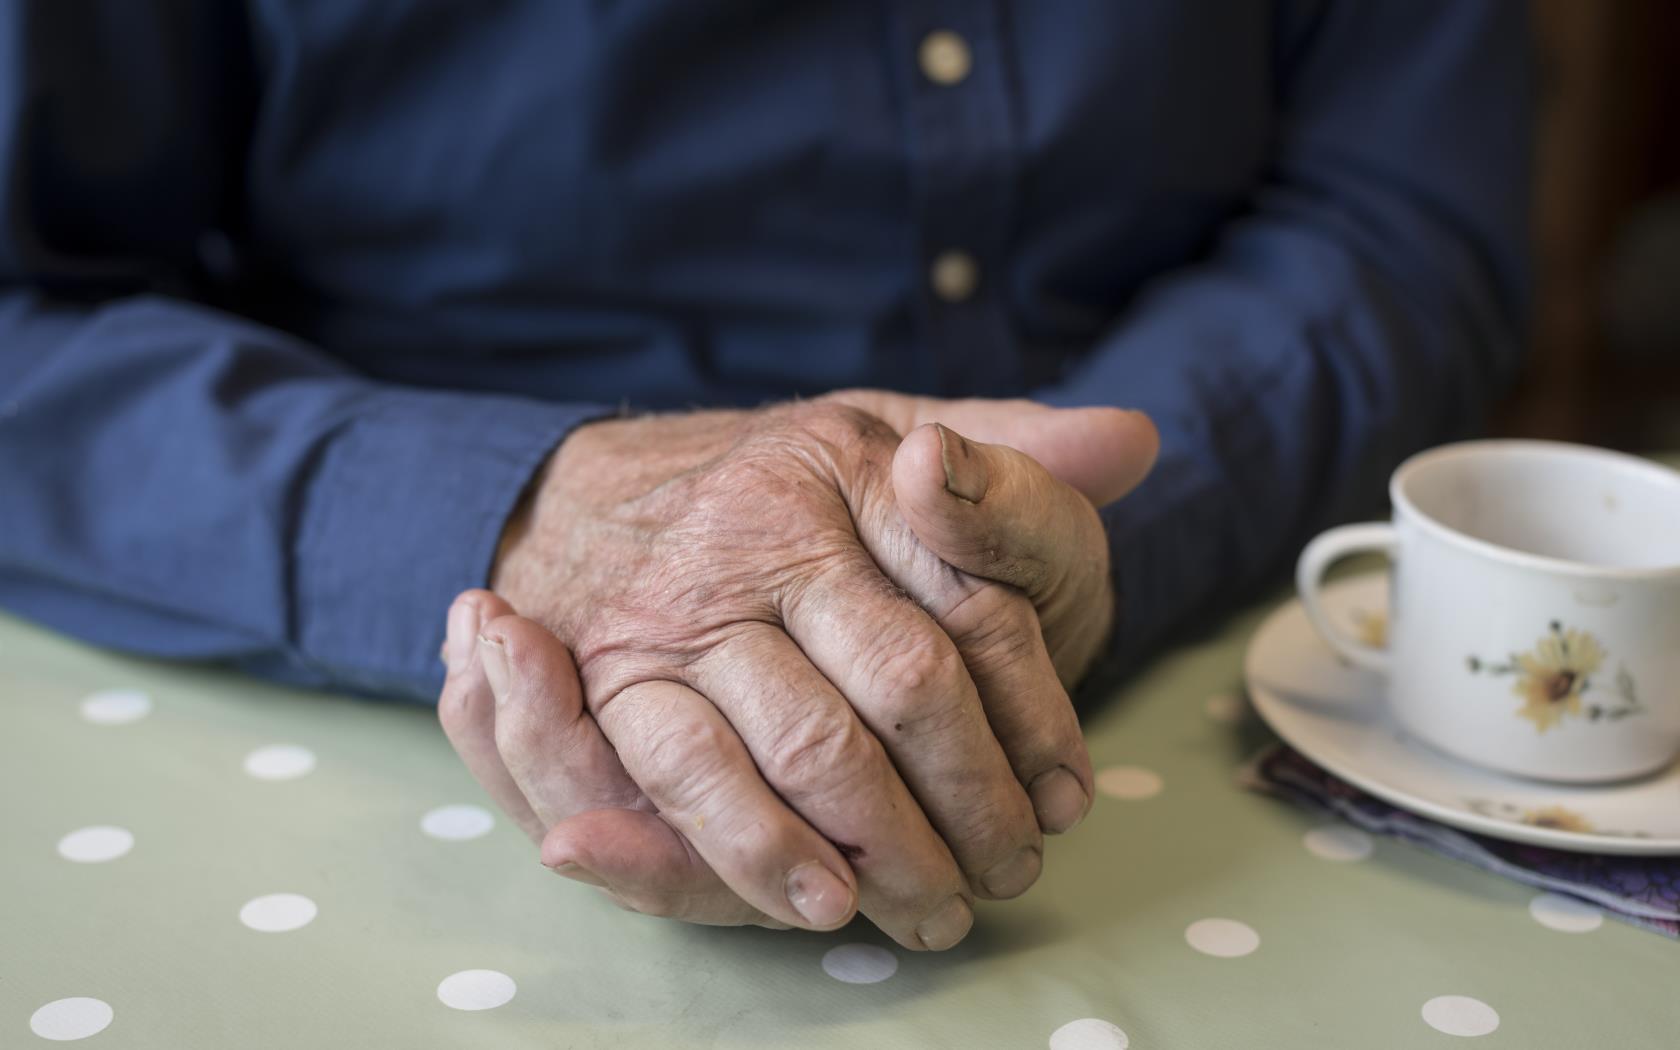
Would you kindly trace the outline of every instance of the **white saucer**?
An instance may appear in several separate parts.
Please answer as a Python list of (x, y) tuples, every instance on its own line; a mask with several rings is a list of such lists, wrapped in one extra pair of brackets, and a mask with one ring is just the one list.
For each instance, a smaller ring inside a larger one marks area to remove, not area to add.
[[(1582, 852), (1652, 855), (1680, 854), (1680, 762), (1641, 780), (1602, 786), (1555, 785), (1482, 771), (1403, 735), (1387, 713), (1381, 677), (1344, 664), (1312, 629), (1298, 601), (1291, 601), (1270, 615), (1249, 644), (1244, 672), (1254, 708), (1271, 728), (1302, 755), (1351, 784), (1391, 804), (1454, 827), (1507, 840)], [(1324, 590), (1324, 606), (1353, 632), (1388, 610), (1386, 573), (1376, 573), (1339, 581)]]

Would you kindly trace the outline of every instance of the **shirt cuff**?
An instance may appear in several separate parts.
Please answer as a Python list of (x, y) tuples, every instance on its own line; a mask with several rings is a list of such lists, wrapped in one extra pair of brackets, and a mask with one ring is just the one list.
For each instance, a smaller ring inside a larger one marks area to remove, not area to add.
[(444, 678), (439, 656), (448, 606), (459, 592), (486, 584), (503, 528), (527, 484), (555, 447), (579, 424), (614, 413), (600, 405), (555, 404), (510, 397), (386, 389), (371, 397), (328, 441), (304, 491), (292, 565), (293, 637), (301, 662), (353, 691), (434, 699)]

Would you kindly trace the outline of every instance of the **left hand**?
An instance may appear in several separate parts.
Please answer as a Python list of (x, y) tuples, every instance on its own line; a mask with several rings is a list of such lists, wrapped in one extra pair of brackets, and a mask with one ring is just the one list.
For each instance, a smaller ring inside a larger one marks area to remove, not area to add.
[[(1024, 401), (940, 401), (872, 391), (846, 391), (829, 397), (880, 416), (906, 437), (893, 463), (893, 483), (901, 511), (919, 540), (951, 565), (979, 577), (1011, 584), (1030, 598), (1059, 678), (1072, 685), (1088, 668), (1109, 633), (1114, 613), (1105, 537), (1092, 505), (1119, 497), (1141, 480), (1155, 458), (1156, 436), (1146, 417), (1113, 409), (1054, 409)], [(567, 876), (601, 886), (625, 908), (700, 922), (784, 926), (750, 906), (728, 889), (680, 833), (664, 822), (619, 765), (616, 754), (586, 710), (571, 658), (556, 638), (488, 592), (474, 591), (458, 599), (450, 614), (449, 677), (439, 704), (440, 719), (460, 755), (494, 798), (534, 839), (545, 839), (544, 857), (572, 860)], [(993, 603), (945, 595), (912, 597), (949, 606), (931, 610), (965, 652), (1014, 645)], [(506, 654), (505, 666), (490, 670), (478, 659), (477, 630), (494, 620)]]
[(975, 577), (1013, 585), (1030, 598), (1060, 679), (1070, 689), (1085, 676), (1113, 629), (1115, 610), (1107, 537), (1095, 510), (1128, 494), (1151, 471), (1158, 449), (1158, 435), (1147, 416), (1114, 408), (1052, 408), (1029, 400), (935, 399), (871, 390), (846, 390), (826, 396), (877, 415), (905, 437), (893, 465), (893, 478), (898, 507), (920, 542), (952, 566)]

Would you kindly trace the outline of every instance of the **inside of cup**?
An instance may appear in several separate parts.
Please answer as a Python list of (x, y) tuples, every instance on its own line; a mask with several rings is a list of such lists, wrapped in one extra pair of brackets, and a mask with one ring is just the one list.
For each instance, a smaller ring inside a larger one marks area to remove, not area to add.
[(1630, 569), (1680, 568), (1680, 474), (1629, 456), (1586, 447), (1535, 442), (1494, 442), (1453, 445), (1421, 457), (1398, 478), (1401, 493), (1422, 515), (1472, 538), (1524, 553), (1598, 567)]

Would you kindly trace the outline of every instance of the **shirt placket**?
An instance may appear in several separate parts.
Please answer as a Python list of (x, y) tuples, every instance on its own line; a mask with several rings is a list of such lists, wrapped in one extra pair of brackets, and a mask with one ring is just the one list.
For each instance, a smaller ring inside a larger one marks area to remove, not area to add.
[(1012, 338), (1007, 295), (1008, 251), (1013, 222), (1018, 163), (1017, 132), (1004, 19), (999, 3), (966, 2), (902, 4), (894, 8), (893, 43), (906, 86), (907, 134), (915, 222), (916, 327), (924, 349), (936, 361), (941, 392), (957, 397), (1018, 392), (1025, 375)]

